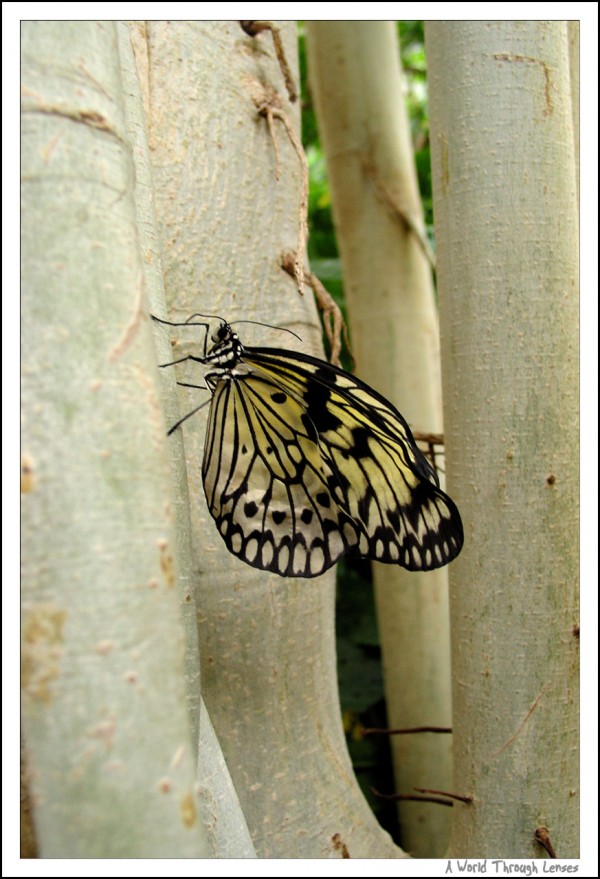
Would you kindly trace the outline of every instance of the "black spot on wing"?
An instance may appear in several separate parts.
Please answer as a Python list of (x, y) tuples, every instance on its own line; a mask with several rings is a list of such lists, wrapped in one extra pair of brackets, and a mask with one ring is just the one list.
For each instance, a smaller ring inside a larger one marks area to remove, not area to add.
[(325, 492), (321, 492), (316, 495), (316, 500), (318, 504), (322, 507), (327, 508), (330, 506), (331, 500), (330, 495)]
[[(307, 385), (305, 394), (306, 416), (315, 427), (318, 433), (322, 433), (339, 429), (341, 422), (339, 418), (331, 412), (329, 405), (331, 394), (330, 389), (318, 381), (309, 381)], [(318, 368), (313, 377), (325, 381), (330, 381), (330, 371), (326, 368)]]
[(251, 501), (252, 502), (247, 502), (244, 506), (244, 512), (245, 516), (249, 518), (253, 518), (257, 514), (258, 510), (258, 506), (255, 502)]
[(372, 457), (372, 453), (368, 443), (369, 437), (373, 435), (368, 428), (361, 426), (362, 427), (357, 427), (352, 430), (352, 438), (353, 442), (352, 451), (352, 455), (356, 458), (361, 458)]

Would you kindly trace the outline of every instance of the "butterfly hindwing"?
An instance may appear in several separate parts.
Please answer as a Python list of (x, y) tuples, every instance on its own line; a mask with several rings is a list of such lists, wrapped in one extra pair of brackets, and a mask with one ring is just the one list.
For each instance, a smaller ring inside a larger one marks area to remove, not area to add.
[(313, 577), (323, 572), (343, 555), (353, 550), (359, 539), (358, 529), (332, 496), (316, 433), (300, 402), (265, 376), (256, 373), (218, 381), (213, 392), (204, 456), (203, 481), (209, 509), (229, 550), (251, 565), (286, 576)]

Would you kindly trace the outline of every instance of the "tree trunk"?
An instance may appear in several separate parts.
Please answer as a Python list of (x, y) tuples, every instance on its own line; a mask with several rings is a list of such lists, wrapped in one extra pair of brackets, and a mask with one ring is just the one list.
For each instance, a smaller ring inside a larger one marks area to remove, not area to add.
[[(170, 454), (172, 483), (172, 503), (175, 521), (176, 557), (178, 561), (180, 601), (186, 644), (185, 682), (193, 746), (197, 753), (200, 778), (199, 792), (202, 805), (201, 816), (207, 832), (210, 857), (255, 857), (255, 852), (234, 786), (205, 706), (201, 701), (198, 612), (193, 584), (196, 566), (193, 555), (185, 454), (180, 431), (167, 440)], [(148, 308), (155, 316), (166, 312), (159, 237), (155, 218), (152, 173), (147, 138), (147, 120), (143, 105), (142, 92), (148, 110), (148, 44), (146, 28), (142, 22), (119, 23), (118, 28), (126, 114), (135, 157), (135, 201), (140, 247), (145, 256), (144, 267)], [(172, 360), (172, 349), (164, 329), (155, 327), (155, 341), (160, 364)], [(172, 425), (179, 418), (176, 396), (172, 393), (165, 404), (167, 423)]]
[(40, 858), (203, 857), (209, 852), (194, 785), (195, 755), (192, 751), (184, 681), (184, 644), (177, 594), (168, 464), (157, 392), (155, 358), (143, 295), (142, 264), (137, 242), (133, 163), (124, 111), (116, 27), (108, 22), (25, 22), (22, 31), (22, 323), (23, 335), (22, 672), (24, 749)]
[[(310, 74), (328, 166), (335, 222), (343, 267), (345, 291), (358, 374), (397, 405), (415, 431), (442, 432), (438, 326), (430, 266), (426, 253), (422, 214), (415, 173), (407, 117), (402, 98), (402, 80), (395, 26), (392, 22), (337, 22), (307, 22)], [(373, 565), (384, 667), (389, 726), (409, 728), (427, 725), (451, 726), (447, 576), (446, 569), (416, 575), (394, 565)], [(407, 795), (417, 786), (447, 790), (451, 782), (451, 747), (448, 735), (414, 734), (393, 737), (396, 790)], [(433, 804), (411, 802), (400, 807), (403, 845), (420, 856), (440, 856), (446, 848), (449, 831), (449, 810)]]
[[(147, 100), (157, 214), (161, 224), (161, 250), (170, 320), (181, 320), (194, 312), (220, 314), (228, 320), (250, 319), (289, 326), (303, 336), (303, 349), (320, 350), (318, 324), (312, 296), (299, 297), (294, 283), (281, 268), (282, 255), (297, 248), (303, 164), (296, 150), (299, 125), (298, 107), (289, 101), (269, 31), (250, 38), (236, 22), (150, 23), (147, 30), (148, 61)], [(228, 553), (207, 511), (200, 477), (206, 414), (203, 410), (183, 424), (196, 568), (191, 584), (198, 604), (204, 692), (207, 705), (259, 857), (393, 857), (399, 852), (377, 824), (356, 784), (343, 737), (336, 684), (334, 624), (334, 572), (313, 581), (282, 579), (247, 566)], [(300, 345), (293, 338), (266, 327), (240, 326), (242, 342), (285, 347)], [(197, 330), (176, 329), (178, 357), (196, 350), (203, 341)], [(281, 24), (285, 53), (297, 77), (296, 28)], [(200, 404), (202, 392), (181, 390), (182, 414)], [(179, 373), (180, 380), (201, 384), (197, 370), (186, 367)], [(211, 769), (200, 757), (200, 780), (209, 787)], [(272, 132), (260, 110), (274, 113)], [(166, 376), (170, 395), (176, 394), (172, 376)]]
[(445, 330), (442, 353), (448, 376), (446, 420), (447, 451), (453, 463), (448, 485), (463, 514), (466, 547), (451, 572), (451, 594), (455, 792), (473, 797), (472, 804), (455, 804), (451, 853), (461, 857), (546, 857), (534, 834), (544, 827), (559, 858), (578, 857), (578, 435), (578, 230), (567, 31), (565, 22), (433, 22), (426, 27), (441, 319)]
[(576, 20), (567, 21), (569, 48), (570, 89), (572, 112), (572, 124), (574, 143), (574, 156), (576, 171), (576, 178), (577, 196), (579, 200), (580, 179), (579, 175), (580, 131), (580, 22)]

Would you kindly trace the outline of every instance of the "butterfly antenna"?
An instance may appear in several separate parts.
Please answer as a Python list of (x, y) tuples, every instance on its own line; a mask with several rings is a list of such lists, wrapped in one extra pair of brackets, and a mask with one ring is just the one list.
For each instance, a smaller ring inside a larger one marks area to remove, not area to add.
[[(218, 315), (198, 313), (194, 313), (188, 317), (184, 322), (172, 322), (159, 318), (151, 314), (152, 319), (157, 322), (171, 326), (194, 326), (193, 320), (196, 318), (202, 318), (210, 320), (218, 320), (225, 324), (229, 323), (224, 318)], [(293, 331), (285, 327), (277, 326), (264, 323), (248, 319), (242, 319), (228, 324), (231, 325), (241, 323), (253, 324), (263, 327), (287, 332), (296, 337), (299, 341), (303, 341), (301, 337)], [(199, 325), (206, 326), (204, 323)]]
[(247, 320), (242, 319), (237, 321), (232, 322), (230, 325), (242, 323), (248, 323), (264, 327), (287, 332), (296, 337), (299, 341), (303, 341), (299, 335), (293, 331), (285, 327), (277, 326), (264, 323), (252, 320), (246, 319)]
[(213, 315), (198, 313), (194, 313), (188, 317), (185, 321), (175, 322), (168, 321), (151, 314), (151, 318), (156, 322), (170, 326), (194, 326), (198, 325), (203, 326), (207, 326), (205, 323), (197, 324), (193, 323), (194, 318), (200, 318), (215, 319), (226, 323), (226, 321), (221, 317), (217, 315)]

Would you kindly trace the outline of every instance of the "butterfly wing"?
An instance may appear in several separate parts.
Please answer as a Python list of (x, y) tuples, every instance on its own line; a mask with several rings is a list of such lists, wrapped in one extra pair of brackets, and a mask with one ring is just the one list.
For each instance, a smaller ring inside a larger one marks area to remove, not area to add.
[(276, 384), (281, 394), (286, 394), (302, 408), (302, 423), (311, 425), (316, 435), (323, 477), (341, 518), (346, 553), (401, 565), (411, 571), (424, 571), (441, 567), (454, 559), (463, 547), (463, 527), (455, 503), (440, 489), (436, 473), (417, 447), (409, 427), (399, 412), (382, 396), (354, 376), (307, 355), (272, 349), (246, 349), (244, 359)]
[(359, 539), (359, 530), (345, 510), (340, 508), (330, 492), (338, 487), (322, 458), (318, 435), (304, 408), (301, 398), (282, 390), (277, 379), (258, 372), (242, 374), (231, 372), (214, 381), (203, 462), (203, 481), (208, 507), (229, 550), (250, 565), (285, 576), (314, 577), (324, 572), (343, 555), (353, 550)]

